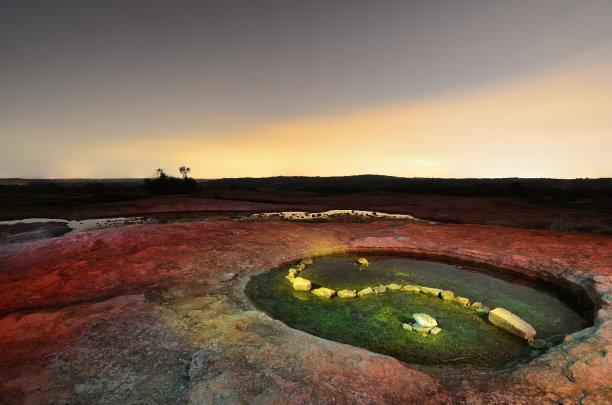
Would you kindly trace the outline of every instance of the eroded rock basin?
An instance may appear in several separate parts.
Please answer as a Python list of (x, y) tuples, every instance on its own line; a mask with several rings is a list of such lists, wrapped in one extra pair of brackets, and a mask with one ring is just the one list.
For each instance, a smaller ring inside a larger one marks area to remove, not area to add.
[[(0, 249), (0, 307), (4, 311), (0, 321), (0, 402), (20, 404), (58, 403), (319, 403), (326, 404), (483, 403), (562, 403), (603, 404), (611, 402), (612, 338), (612, 237), (526, 230), (476, 225), (439, 225), (411, 222), (377, 222), (369, 224), (306, 224), (271, 221), (237, 223), (220, 221), (161, 225), (138, 225), (92, 232), (28, 244), (18, 244)], [(509, 272), (562, 288), (595, 307), (593, 325), (562, 337), (561, 342), (532, 360), (501, 370), (480, 370), (400, 362), (394, 358), (298, 331), (256, 309), (244, 294), (247, 276), (281, 265), (292, 264), (304, 257), (333, 253), (386, 251), (469, 262), (488, 263)]]
[[(461, 266), (390, 256), (368, 254), (369, 267), (361, 267), (356, 264), (357, 255), (330, 256), (317, 258), (299, 273), (301, 277), (311, 281), (314, 288), (324, 286), (335, 291), (348, 290), (358, 291), (373, 286), (373, 293), (353, 298), (331, 297), (318, 297), (311, 292), (295, 290), (290, 279), (286, 278), (288, 266), (251, 277), (246, 289), (247, 294), (259, 308), (293, 327), (321, 337), (389, 355), (406, 362), (445, 366), (450, 365), (480, 368), (503, 368), (526, 361), (542, 353), (545, 348), (560, 342), (565, 336), (584, 328), (587, 321), (577, 312), (570, 297), (559, 297), (551, 292), (511, 282), (485, 274), (484, 270), (471, 267), (472, 272)], [(502, 307), (518, 315), (537, 330), (538, 346), (534, 349), (527, 341), (493, 325), (487, 320), (488, 308)], [(435, 317), (442, 332), (437, 334), (409, 332), (403, 328), (403, 324), (414, 322), (413, 313), (425, 313)], [(452, 293), (445, 300), (441, 296), (398, 289), (406, 284), (409, 288), (426, 285)], [(481, 306), (461, 305), (453, 296), (464, 297)]]

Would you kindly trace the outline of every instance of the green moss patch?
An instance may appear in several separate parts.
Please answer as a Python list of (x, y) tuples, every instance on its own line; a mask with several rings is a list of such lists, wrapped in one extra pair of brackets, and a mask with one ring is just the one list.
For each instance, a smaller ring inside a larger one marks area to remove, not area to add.
[[(385, 293), (347, 299), (336, 297), (330, 299), (318, 297), (308, 292), (296, 292), (285, 276), (289, 267), (253, 276), (247, 286), (246, 293), (259, 307), (290, 326), (327, 339), (349, 344), (392, 356), (407, 362), (427, 364), (472, 366), (478, 368), (500, 368), (522, 362), (539, 353), (528, 346), (526, 341), (501, 330), (487, 322), (486, 315), (452, 301), (425, 294), (389, 289)], [(301, 272), (301, 276), (312, 281), (313, 285), (322, 286), (336, 290), (360, 290), (369, 286), (409, 283), (449, 290), (472, 301), (479, 301), (491, 308), (501, 306), (520, 316), (535, 327), (539, 338), (544, 339), (573, 332), (585, 326), (585, 320), (561, 300), (547, 292), (512, 283), (480, 273), (467, 271), (448, 264), (402, 259), (372, 260), (369, 268), (360, 271), (355, 262), (356, 256), (318, 258)], [(439, 335), (424, 335), (403, 329), (402, 323), (413, 323), (412, 314), (421, 312), (433, 316), (442, 330)]]

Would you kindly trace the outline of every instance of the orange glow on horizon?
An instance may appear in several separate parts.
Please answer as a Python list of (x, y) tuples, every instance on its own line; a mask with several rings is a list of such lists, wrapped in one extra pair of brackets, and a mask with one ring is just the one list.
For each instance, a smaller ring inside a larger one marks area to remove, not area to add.
[(195, 176), (203, 178), (290, 175), (329, 176), (371, 173), (413, 177), (610, 177), (609, 153), (612, 145), (612, 64), (601, 67), (569, 66), (555, 72), (526, 80), (423, 100), (405, 105), (385, 106), (333, 116), (311, 117), (282, 121), (248, 129), (244, 132), (208, 140), (192, 135), (161, 139), (147, 143), (127, 142), (111, 145), (103, 152), (124, 163), (133, 162), (142, 177), (150, 174), (141, 172), (141, 167), (173, 167), (188, 161)]

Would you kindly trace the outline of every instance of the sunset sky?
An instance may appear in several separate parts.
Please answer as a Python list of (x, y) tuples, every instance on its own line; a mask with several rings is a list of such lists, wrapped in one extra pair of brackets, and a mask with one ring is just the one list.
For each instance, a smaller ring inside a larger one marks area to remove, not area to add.
[(180, 165), (190, 166), (196, 178), (292, 175), (323, 176), (361, 174), (381, 174), (412, 177), (612, 177), (612, 1), (604, 0), (291, 1), (166, 1), (0, 0), (0, 177), (49, 178), (150, 177), (159, 166), (175, 176)]

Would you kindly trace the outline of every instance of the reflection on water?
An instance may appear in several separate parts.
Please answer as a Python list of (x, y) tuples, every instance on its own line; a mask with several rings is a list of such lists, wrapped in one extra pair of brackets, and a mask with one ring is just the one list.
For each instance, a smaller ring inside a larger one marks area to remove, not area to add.
[(49, 223), (53, 222), (66, 224), (71, 230), (71, 231), (63, 235), (72, 235), (77, 233), (127, 225), (146, 222), (146, 218), (142, 217), (116, 217), (114, 218), (84, 219), (85, 220), (70, 220), (46, 218), (31, 218), (9, 221), (0, 221), (0, 225), (14, 225), (20, 223)]
[[(393, 356), (403, 361), (427, 364), (448, 364), (490, 368), (502, 367), (524, 361), (541, 352), (530, 348), (526, 341), (489, 324), (486, 314), (478, 314), (475, 310), (428, 295), (396, 290), (354, 298), (319, 298), (308, 292), (296, 292), (285, 276), (289, 267), (253, 276), (246, 287), (246, 293), (257, 306), (288, 325), (318, 336)], [(516, 314), (534, 326), (537, 332), (537, 338), (547, 340), (550, 345), (565, 336), (586, 326), (585, 320), (558, 297), (548, 292), (509, 282), (483, 273), (468, 271), (449, 264), (387, 257), (366, 256), (372, 265), (360, 269), (354, 262), (357, 257), (335, 257), (317, 258), (300, 273), (301, 277), (311, 280), (314, 286), (324, 286), (338, 291), (344, 289), (355, 290), (393, 283), (434, 287), (452, 291), (457, 295), (469, 298), (471, 302), (478, 301), (491, 308), (502, 307)], [(427, 313), (437, 320), (442, 332), (436, 336), (427, 336), (404, 330), (401, 323), (411, 323), (413, 313)]]
[(176, 213), (152, 214), (145, 216), (103, 218), (76, 220), (70, 220), (54, 218), (30, 218), (7, 221), (0, 221), (0, 225), (14, 225), (20, 223), (30, 224), (35, 223), (49, 223), (53, 222), (65, 224), (71, 229), (65, 235), (72, 235), (77, 233), (127, 225), (147, 223), (156, 224), (163, 224), (177, 222), (191, 222), (220, 219), (227, 220), (245, 220), (261, 218), (280, 218), (292, 220), (302, 220), (325, 219), (343, 215), (352, 215), (364, 218), (385, 219), (419, 220), (409, 215), (399, 214), (390, 214), (372, 211), (348, 210), (332, 210), (318, 213), (295, 211), (260, 213), (251, 214), (239, 211), (174, 212)]
[(352, 210), (329, 210), (327, 211), (317, 213), (300, 211), (289, 211), (265, 213), (254, 214), (253, 217), (275, 218), (274, 217), (285, 219), (302, 220), (325, 219), (342, 215), (352, 215), (367, 218), (392, 219), (418, 220), (410, 215), (402, 214), (391, 214), (374, 211)]

